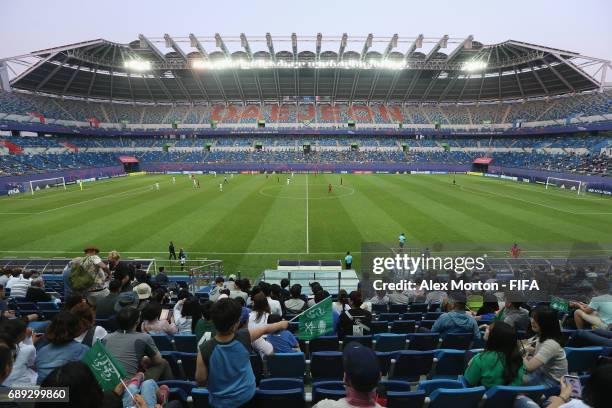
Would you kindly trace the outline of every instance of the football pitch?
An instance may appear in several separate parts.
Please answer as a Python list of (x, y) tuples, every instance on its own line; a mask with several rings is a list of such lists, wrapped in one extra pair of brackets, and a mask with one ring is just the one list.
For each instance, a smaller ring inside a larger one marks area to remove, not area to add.
[[(355, 254), (354, 269), (359, 269), (362, 243), (377, 242), (394, 246), (401, 232), (406, 234), (409, 248), (423, 248), (442, 243), (449, 245), (482, 247), (493, 256), (506, 257), (512, 242), (518, 242), (527, 258), (544, 250), (563, 257), (571, 248), (589, 248), (597, 255), (608, 256), (612, 241), (612, 199), (595, 195), (577, 195), (575, 191), (556, 189), (545, 190), (545, 186), (457, 174), (455, 186), (452, 175), (296, 174), (287, 185), (287, 175), (230, 175), (221, 192), (219, 186), (224, 181), (224, 175), (198, 175), (202, 187), (195, 190), (187, 175), (176, 175), (175, 185), (170, 175), (151, 175), (113, 179), (84, 184), (83, 192), (73, 184), (65, 190), (54, 189), (0, 198), (0, 257), (75, 257), (89, 244), (97, 245), (103, 253), (116, 249), (126, 258), (148, 258), (167, 259), (168, 241), (174, 241), (177, 251), (184, 247), (189, 259), (220, 259), (224, 261), (225, 271), (255, 277), (265, 269), (275, 268), (277, 259), (342, 259), (346, 250)], [(158, 192), (154, 187), (155, 181), (161, 185)]]

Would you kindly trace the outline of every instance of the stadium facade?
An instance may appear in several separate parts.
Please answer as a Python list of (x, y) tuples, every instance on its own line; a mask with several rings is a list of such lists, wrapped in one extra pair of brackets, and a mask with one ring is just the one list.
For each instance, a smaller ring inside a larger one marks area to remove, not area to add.
[(28, 174), (101, 168), (121, 170), (120, 155), (131, 154), (148, 170), (195, 171), (215, 168), (220, 171), (287, 169), (342, 171), (406, 171), (422, 169), (468, 171), (477, 158), (493, 158), (491, 171), (514, 169), (571, 173), (607, 184), (610, 167), (612, 116), (612, 93), (607, 88), (606, 78), (611, 62), (569, 51), (512, 40), (487, 46), (473, 38), (429, 37), (323, 36), (317, 36), (255, 37), (200, 36), (174, 37), (167, 34), (158, 38), (142, 36), (126, 45), (100, 39), (52, 48), (0, 60), (1, 91), (0, 96), (0, 170), (8, 176), (28, 178)]

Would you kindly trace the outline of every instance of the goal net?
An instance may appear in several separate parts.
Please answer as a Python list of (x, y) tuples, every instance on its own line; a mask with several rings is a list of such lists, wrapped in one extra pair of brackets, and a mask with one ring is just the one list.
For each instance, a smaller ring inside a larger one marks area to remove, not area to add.
[(546, 190), (550, 187), (554, 187), (567, 190), (574, 191), (579, 195), (581, 194), (585, 194), (586, 190), (586, 183), (578, 180), (565, 179), (561, 178), (548, 177), (546, 183)]
[(53, 178), (34, 180), (29, 181), (29, 187), (31, 194), (36, 194), (34, 193), (43, 190), (47, 190), (59, 188), (66, 189), (66, 186), (64, 177), (56, 177), (58, 178)]

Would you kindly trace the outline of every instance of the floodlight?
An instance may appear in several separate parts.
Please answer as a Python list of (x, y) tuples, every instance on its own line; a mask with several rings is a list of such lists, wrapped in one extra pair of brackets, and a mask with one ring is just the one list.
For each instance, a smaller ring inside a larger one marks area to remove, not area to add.
[(133, 59), (125, 62), (124, 66), (128, 69), (136, 71), (147, 71), (151, 69), (151, 64), (149, 61), (143, 60)]
[(487, 63), (483, 61), (468, 61), (463, 64), (463, 66), (462, 70), (471, 72), (478, 71), (485, 69), (487, 67)]

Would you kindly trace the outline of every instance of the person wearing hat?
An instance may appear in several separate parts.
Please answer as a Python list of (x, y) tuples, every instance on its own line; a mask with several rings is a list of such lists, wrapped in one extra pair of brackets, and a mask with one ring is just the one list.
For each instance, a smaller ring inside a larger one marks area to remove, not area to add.
[(84, 249), (84, 259), (89, 257), (95, 266), (95, 270), (93, 272), (94, 284), (87, 292), (87, 299), (90, 304), (95, 305), (97, 300), (105, 297), (109, 295), (108, 282), (110, 275), (110, 270), (108, 265), (102, 261), (98, 254), (100, 252), (98, 248), (94, 246), (91, 246)]
[(138, 308), (140, 301), (138, 296), (136, 292), (132, 291), (124, 292), (119, 294), (115, 303), (114, 309), (115, 313), (119, 313), (123, 309), (127, 307), (133, 307)]
[(210, 290), (209, 295), (209, 299), (214, 302), (216, 302), (217, 301), (220, 294), (220, 292), (224, 287), (224, 278), (220, 276), (219, 276), (215, 278), (215, 286)]
[(152, 291), (151, 287), (146, 283), (140, 283), (133, 288), (133, 292), (137, 294), (139, 301), (138, 309), (141, 310), (149, 303), (151, 297)]
[(317, 403), (313, 408), (348, 408), (352, 407), (367, 408), (377, 408), (381, 407), (376, 401), (376, 388), (380, 380), (380, 366), (376, 355), (372, 349), (364, 346), (356, 342), (350, 342), (343, 350), (344, 381), (346, 392), (346, 397), (336, 401), (334, 400), (325, 399)]
[(439, 333), (443, 337), (450, 333), (473, 333), (475, 339), (480, 339), (481, 336), (478, 323), (472, 315), (466, 312), (466, 306), (467, 300), (466, 295), (462, 292), (449, 293), (448, 304), (451, 309), (450, 311), (441, 315), (435, 322), (432, 327), (431, 331)]

